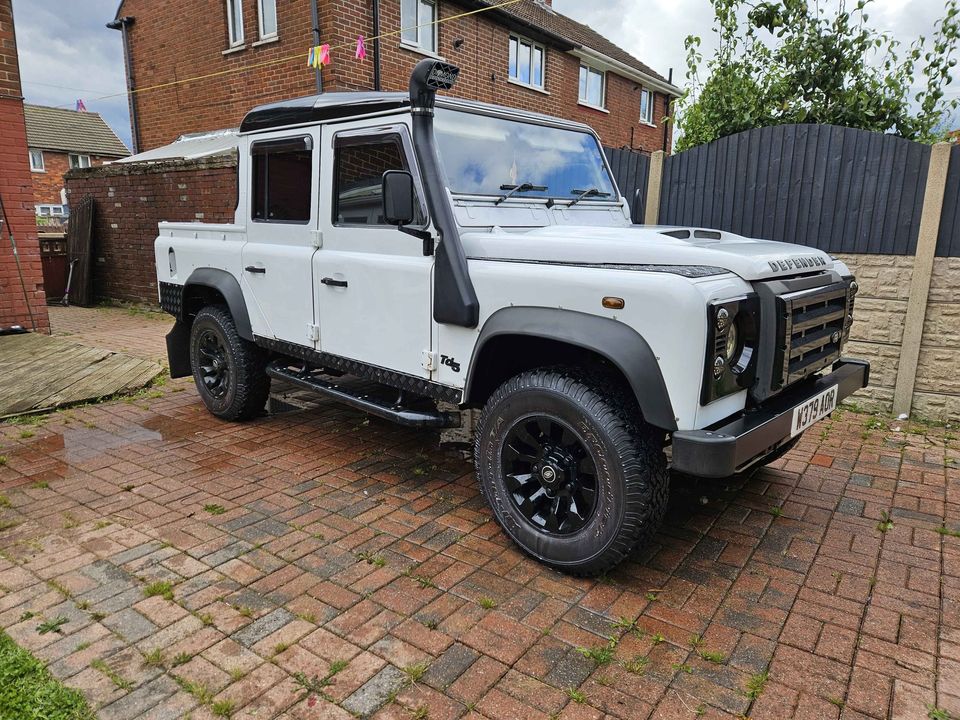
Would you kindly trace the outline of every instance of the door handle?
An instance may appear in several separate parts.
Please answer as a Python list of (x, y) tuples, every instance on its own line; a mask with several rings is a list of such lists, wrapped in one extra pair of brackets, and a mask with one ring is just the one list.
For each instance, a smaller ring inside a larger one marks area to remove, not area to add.
[(245, 267), (245, 271), (256, 274), (266, 274), (266, 268), (251, 265)]
[(329, 277), (325, 277), (321, 279), (321, 283), (328, 286), (337, 287), (347, 287), (349, 283), (345, 280), (339, 280)]

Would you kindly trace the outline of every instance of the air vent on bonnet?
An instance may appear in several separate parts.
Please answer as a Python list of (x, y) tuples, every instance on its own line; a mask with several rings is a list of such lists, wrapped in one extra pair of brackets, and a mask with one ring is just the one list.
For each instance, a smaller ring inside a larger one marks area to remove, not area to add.
[[(696, 239), (718, 240), (722, 239), (721, 233), (717, 231), (707, 230), (699, 230), (692, 231), (692, 236)], [(661, 234), (673, 237), (679, 239), (689, 239), (691, 236), (691, 231), (688, 229), (677, 229), (679, 230), (662, 231)]]

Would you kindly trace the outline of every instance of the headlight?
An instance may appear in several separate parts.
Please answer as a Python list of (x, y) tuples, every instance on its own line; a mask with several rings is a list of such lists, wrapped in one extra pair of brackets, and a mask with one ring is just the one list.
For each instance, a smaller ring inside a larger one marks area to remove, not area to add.
[(758, 341), (759, 321), (759, 299), (754, 293), (731, 300), (714, 303), (708, 306), (708, 327), (706, 369), (700, 403), (705, 405), (715, 400), (752, 386), (755, 380), (757, 360), (755, 350)]
[(725, 349), (725, 358), (728, 363), (732, 363), (737, 353), (739, 346), (739, 333), (737, 327), (736, 320), (731, 324), (726, 334)]

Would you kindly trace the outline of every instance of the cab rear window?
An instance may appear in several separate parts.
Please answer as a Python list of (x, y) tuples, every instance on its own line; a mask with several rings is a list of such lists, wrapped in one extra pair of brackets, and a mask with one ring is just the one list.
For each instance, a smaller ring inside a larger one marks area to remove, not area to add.
[(251, 207), (253, 220), (261, 222), (304, 223), (309, 222), (313, 180), (312, 163), (312, 143), (310, 137), (298, 137), (254, 143), (251, 148), (252, 166)]

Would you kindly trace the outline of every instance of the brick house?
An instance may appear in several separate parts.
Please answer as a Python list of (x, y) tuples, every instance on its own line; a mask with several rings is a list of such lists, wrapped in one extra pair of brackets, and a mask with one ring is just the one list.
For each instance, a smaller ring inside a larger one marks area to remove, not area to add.
[[(14, 324), (46, 333), (49, 327), (43, 284), (42, 267), (34, 215), (32, 185), (29, 164), (22, 92), (13, 17), (12, 0), (0, 0), (0, 194), (7, 219), (0, 226), (0, 329)], [(11, 231), (16, 243), (17, 256), (10, 241)]]
[[(530, 109), (588, 123), (598, 131), (605, 145), (649, 151), (670, 148), (671, 132), (664, 122), (670, 102), (680, 91), (659, 74), (588, 27), (553, 10), (550, 0), (523, 0), (504, 7), (446, 21), (464, 12), (497, 4), (501, 0), (209, 0), (202, 3), (189, 0), (123, 0), (110, 27), (123, 31), (129, 90), (143, 89), (187, 78), (216, 74), (206, 79), (133, 93), (129, 97), (135, 152), (167, 144), (183, 134), (237, 126), (245, 113), (255, 105), (327, 90), (406, 90), (411, 68), (425, 56), (441, 57), (461, 67), (462, 75), (454, 93), (470, 99)], [(308, 47), (321, 43), (331, 44), (331, 64), (316, 74), (305, 65)], [(360, 62), (354, 56), (357, 35), (369, 38), (387, 33), (379, 42), (368, 42), (368, 57)]]
[(26, 104), (24, 109), (35, 212), (39, 222), (44, 224), (45, 220), (61, 218), (67, 215), (64, 174), (70, 170), (100, 165), (130, 155), (128, 149), (99, 114)]

